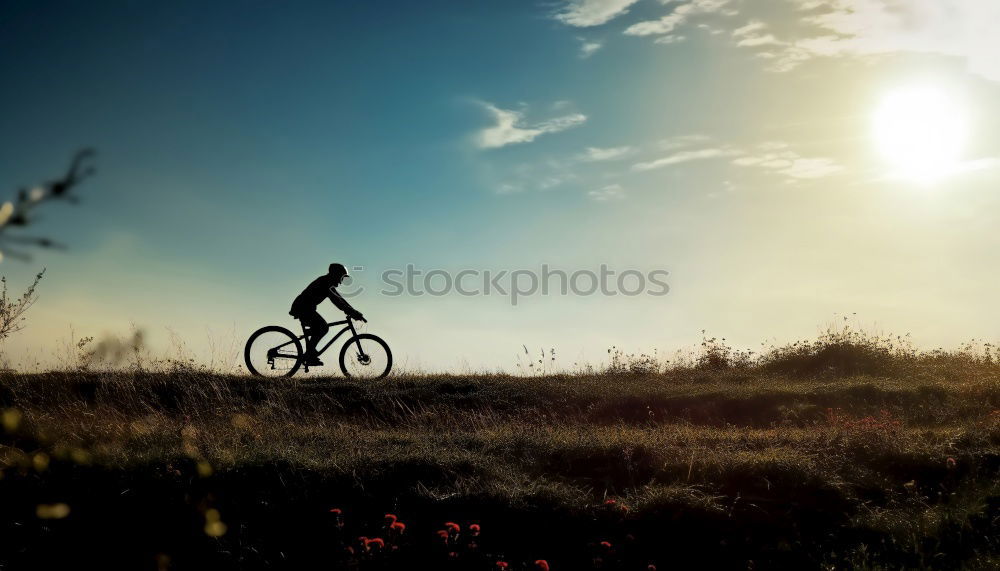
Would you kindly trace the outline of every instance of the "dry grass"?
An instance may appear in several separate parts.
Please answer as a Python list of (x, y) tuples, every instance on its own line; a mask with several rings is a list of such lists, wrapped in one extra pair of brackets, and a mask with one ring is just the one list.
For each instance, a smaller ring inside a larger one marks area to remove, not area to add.
[[(626, 356), (623, 369), (586, 376), (515, 377), (498, 375), (397, 377), (373, 382), (332, 379), (267, 381), (193, 371), (154, 373), (135, 371), (7, 375), (0, 379), (0, 401), (8, 431), (2, 454), (5, 466), (0, 495), (14, 506), (66, 502), (77, 525), (108, 523), (90, 505), (118, 488), (112, 485), (90, 497), (80, 490), (103, 476), (122, 488), (144, 490), (136, 501), (150, 503), (144, 517), (161, 517), (177, 525), (144, 542), (144, 554), (211, 554), (221, 566), (281, 565), (290, 549), (313, 556), (322, 531), (300, 528), (336, 503), (363, 514), (392, 509), (414, 520), (471, 516), (505, 529), (508, 556), (546, 551), (566, 570), (594, 564), (573, 548), (612, 534), (642, 538), (643, 557), (676, 563), (813, 567), (988, 567), (997, 560), (1000, 518), (1000, 368), (990, 354), (966, 349), (953, 353), (898, 352), (853, 341), (845, 344), (795, 345), (752, 360), (731, 353), (647, 374), (630, 373)], [(183, 513), (202, 518), (208, 504), (218, 508), (230, 531), (211, 542), (177, 549), (176, 543), (203, 530), (183, 526)], [(275, 513), (294, 514), (297, 539), (253, 532)], [(630, 506), (627, 515), (610, 524), (600, 518), (606, 497)], [(178, 492), (188, 503), (171, 508), (141, 495)], [(525, 537), (523, 517), (556, 527)], [(23, 542), (26, 517), (8, 514), (8, 526), (18, 521)]]

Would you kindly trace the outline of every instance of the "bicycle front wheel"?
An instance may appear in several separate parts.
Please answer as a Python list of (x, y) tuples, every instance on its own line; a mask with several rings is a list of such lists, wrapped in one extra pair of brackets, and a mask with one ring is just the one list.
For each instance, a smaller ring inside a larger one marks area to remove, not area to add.
[(251, 335), (246, 344), (244, 353), (246, 368), (254, 375), (268, 377), (290, 377), (298, 370), (302, 363), (303, 351), (302, 346), (297, 336), (285, 328), (278, 326), (268, 326), (258, 330)]
[(392, 356), (389, 348), (385, 341), (375, 335), (364, 333), (355, 336), (348, 340), (342, 347), (339, 360), (341, 369), (345, 376), (359, 378), (378, 378), (385, 377), (390, 371), (392, 364)]

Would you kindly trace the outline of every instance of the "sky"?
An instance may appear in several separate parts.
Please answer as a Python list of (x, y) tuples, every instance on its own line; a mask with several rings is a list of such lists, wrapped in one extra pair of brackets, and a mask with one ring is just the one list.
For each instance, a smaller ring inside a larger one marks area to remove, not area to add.
[[(417, 370), (516, 370), (525, 349), (555, 348), (558, 367), (604, 363), (609, 347), (664, 354), (700, 343), (703, 331), (744, 348), (809, 338), (846, 317), (869, 330), (911, 335), (919, 347), (954, 347), (970, 339), (996, 340), (1000, 190), (1000, 5), (990, 0), (619, 0), (428, 2), (56, 2), (11, 0), (0, 7), (0, 195), (58, 176), (76, 148), (96, 147), (98, 174), (80, 187), (81, 204), (47, 203), (32, 230), (70, 244), (66, 252), (39, 251), (29, 263), (6, 258), (0, 267), (15, 292), (47, 268), (25, 330), (4, 342), (5, 357), (21, 366), (59, 366), (73, 338), (123, 336), (139, 327), (155, 350), (219, 363), (233, 361), (248, 334), (263, 324), (295, 325), (287, 311), (294, 296), (333, 261), (355, 268), (352, 286), (365, 289), (349, 300), (370, 319), (366, 329), (387, 338), (401, 367)], [(411, 266), (423, 270), (539, 270), (543, 264), (564, 271), (667, 272), (667, 295), (527, 295), (514, 303), (505, 295), (383, 295), (382, 272)], [(319, 310), (335, 320), (337, 311), (327, 303)]]

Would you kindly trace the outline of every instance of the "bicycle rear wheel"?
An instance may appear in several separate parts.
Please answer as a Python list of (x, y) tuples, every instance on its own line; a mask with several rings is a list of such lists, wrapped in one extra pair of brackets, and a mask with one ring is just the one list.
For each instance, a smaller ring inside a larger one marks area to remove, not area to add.
[(266, 377), (290, 377), (298, 370), (303, 361), (303, 349), (298, 337), (285, 328), (278, 326), (267, 326), (258, 330), (251, 335), (246, 344), (244, 353), (245, 363), (251, 374)]
[(355, 336), (348, 340), (342, 347), (339, 359), (341, 370), (345, 376), (355, 378), (378, 378), (385, 377), (390, 371), (392, 364), (392, 356), (389, 348), (385, 341), (375, 335), (364, 333)]

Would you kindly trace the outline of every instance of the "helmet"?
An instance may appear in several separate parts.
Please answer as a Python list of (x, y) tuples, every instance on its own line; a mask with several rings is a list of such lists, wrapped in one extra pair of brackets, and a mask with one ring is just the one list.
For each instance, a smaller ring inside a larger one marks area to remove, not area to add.
[(333, 275), (344, 276), (350, 275), (349, 274), (345, 266), (339, 263), (332, 263), (329, 267), (329, 273)]

